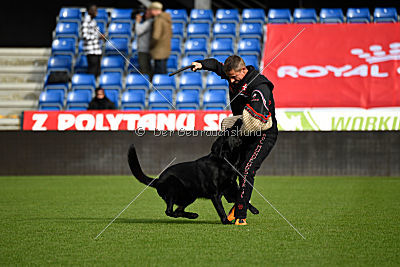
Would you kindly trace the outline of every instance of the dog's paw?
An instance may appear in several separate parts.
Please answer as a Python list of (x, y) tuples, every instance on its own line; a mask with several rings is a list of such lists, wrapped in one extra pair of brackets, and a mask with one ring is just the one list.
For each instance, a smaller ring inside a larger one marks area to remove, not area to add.
[(194, 219), (198, 218), (199, 215), (196, 213), (187, 212), (187, 214), (186, 218), (190, 219)]

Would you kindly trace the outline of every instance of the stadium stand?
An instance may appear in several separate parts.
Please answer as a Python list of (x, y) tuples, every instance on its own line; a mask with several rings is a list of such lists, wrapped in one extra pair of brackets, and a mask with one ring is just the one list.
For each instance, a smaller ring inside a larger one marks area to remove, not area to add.
[(75, 111), (86, 110), (92, 98), (92, 96), (89, 92), (85, 91), (72, 91), (68, 93), (66, 104), (66, 110)]
[[(315, 8), (295, 8), (291, 14), (290, 9), (256, 9), (246, 8), (241, 11), (234, 9), (217, 9), (214, 16), (213, 10), (191, 9), (189, 17), (186, 9), (166, 9), (173, 21), (173, 37), (171, 41), (171, 55), (167, 63), (169, 73), (178, 68), (189, 65), (194, 61), (212, 56), (222, 63), (230, 55), (236, 53), (243, 57), (245, 63), (259, 69), (264, 39), (264, 23), (276, 24), (295, 23), (367, 23), (372, 21), (368, 8), (348, 8), (345, 17), (341, 8), (322, 8), (318, 17)], [(175, 101), (179, 109), (221, 109), (226, 106), (227, 100), (222, 101), (222, 96), (226, 96), (227, 82), (211, 72), (193, 73), (188, 70), (176, 76), (179, 83), (175, 85), (175, 79), (164, 75), (153, 75), (153, 88), (151, 88), (147, 77), (137, 73), (139, 68), (137, 53), (137, 43), (132, 31), (132, 9), (115, 9), (99, 9), (96, 19), (101, 32), (105, 33), (112, 43), (105, 42), (101, 70), (102, 75), (99, 79), (99, 85), (104, 87), (117, 106), (125, 110), (159, 109), (163, 110), (172, 108), (168, 101)], [(84, 14), (83, 9), (73, 8), (62, 8), (59, 14), (52, 44), (51, 53), (47, 63), (47, 73), (54, 71), (68, 71), (72, 77), (72, 84), (44, 84), (43, 91), (65, 95), (70, 91), (85, 91), (91, 95), (96, 87), (96, 79), (83, 73), (87, 70), (87, 58), (83, 53), (82, 42), (79, 38), (79, 25)], [(376, 7), (373, 14), (373, 22), (398, 22), (397, 9), (388, 7)], [(129, 61), (127, 64), (115, 48), (122, 52)], [(166, 94), (168, 102), (161, 95), (159, 90)], [(66, 105), (67, 110), (76, 106)], [(213, 97), (220, 99), (213, 103)]]
[(39, 99), (39, 110), (44, 111), (58, 111), (62, 110), (64, 98), (63, 94), (59, 92), (53, 92), (45, 91), (40, 94)]

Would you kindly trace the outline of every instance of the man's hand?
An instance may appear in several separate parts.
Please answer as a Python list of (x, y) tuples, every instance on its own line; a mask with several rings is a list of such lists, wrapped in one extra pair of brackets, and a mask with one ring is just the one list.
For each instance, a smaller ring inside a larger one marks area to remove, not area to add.
[(196, 72), (194, 71), (198, 70), (201, 70), (202, 68), (202, 64), (198, 62), (192, 62), (191, 64), (195, 66), (193, 68), (192, 66), (192, 71)]

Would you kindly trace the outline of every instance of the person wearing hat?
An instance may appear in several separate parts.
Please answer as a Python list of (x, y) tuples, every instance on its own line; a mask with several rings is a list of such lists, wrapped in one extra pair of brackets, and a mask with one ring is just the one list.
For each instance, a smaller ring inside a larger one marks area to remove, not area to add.
[(151, 15), (154, 19), (153, 26), (152, 36), (150, 44), (150, 53), (153, 60), (154, 58), (154, 74), (167, 74), (167, 61), (169, 57), (171, 49), (172, 27), (172, 22), (170, 14), (162, 11), (163, 5), (159, 2), (152, 2), (148, 8)]

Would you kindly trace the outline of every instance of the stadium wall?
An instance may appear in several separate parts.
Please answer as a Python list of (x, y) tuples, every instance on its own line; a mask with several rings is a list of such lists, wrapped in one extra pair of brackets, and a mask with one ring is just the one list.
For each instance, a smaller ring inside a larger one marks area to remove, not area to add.
[[(1, 162), (0, 175), (126, 175), (130, 174), (126, 156), (128, 148), (132, 142), (136, 145), (142, 167), (146, 173), (156, 175), (162, 170), (176, 157), (175, 163), (192, 160), (209, 153), (211, 145), (215, 137), (209, 136), (180, 136), (179, 132), (165, 132), (169, 136), (155, 136), (153, 132), (148, 132), (140, 137), (129, 131), (109, 132), (31, 132), (5, 131), (0, 133), (0, 140)], [(270, 156), (263, 164), (257, 175), (281, 175), (286, 176), (297, 175), (313, 176), (324, 175), (353, 176), (400, 176), (400, 132), (280, 132), (277, 143)], [(201, 132), (190, 132), (194, 135)]]

